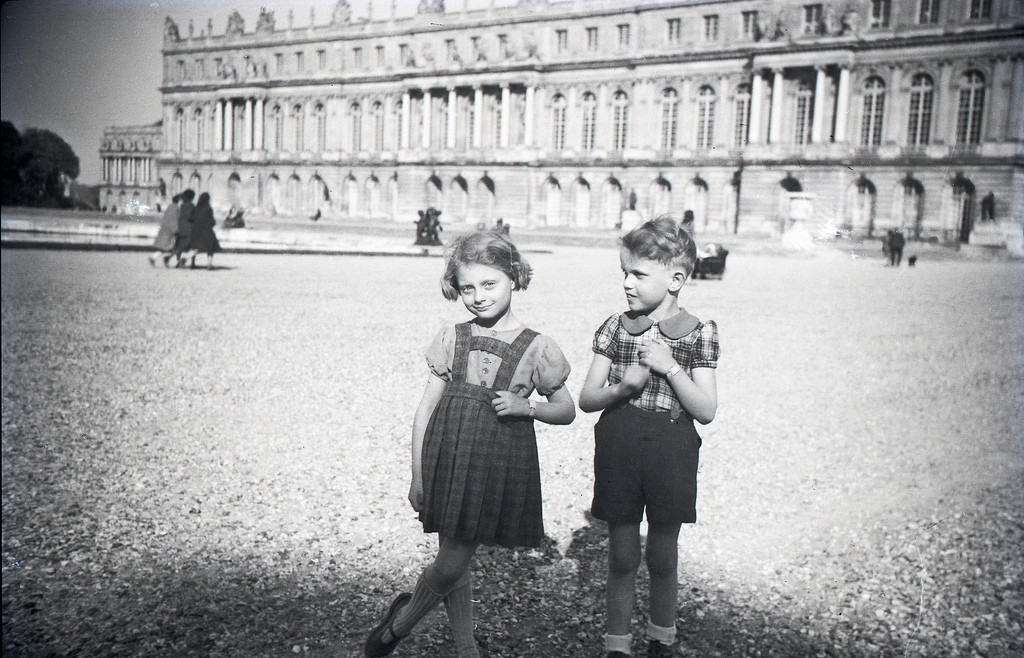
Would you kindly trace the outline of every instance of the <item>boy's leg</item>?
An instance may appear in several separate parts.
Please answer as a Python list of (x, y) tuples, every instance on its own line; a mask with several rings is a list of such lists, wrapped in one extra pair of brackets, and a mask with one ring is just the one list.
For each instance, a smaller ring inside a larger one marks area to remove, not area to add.
[[(639, 523), (619, 522), (609, 524), (609, 546), (608, 569), (606, 592), (607, 617), (606, 624), (607, 639), (624, 637), (630, 634), (631, 619), (635, 600), (635, 577), (641, 561)], [(608, 650), (620, 650), (609, 645)]]
[(678, 582), (678, 539), (680, 523), (649, 523), (646, 550), (646, 562), (650, 577), (650, 621), (653, 628), (649, 629), (652, 638), (664, 644), (670, 644), (674, 641)]

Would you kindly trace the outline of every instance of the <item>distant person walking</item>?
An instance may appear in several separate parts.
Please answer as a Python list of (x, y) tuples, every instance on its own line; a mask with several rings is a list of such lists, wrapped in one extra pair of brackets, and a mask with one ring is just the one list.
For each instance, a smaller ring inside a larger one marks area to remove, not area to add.
[(213, 269), (213, 254), (222, 250), (214, 229), (216, 223), (210, 201), (210, 194), (202, 193), (199, 198), (193, 214), (192, 231), (190, 245), (191, 259), (190, 266), (195, 268), (195, 259), (199, 253), (205, 253), (207, 257), (207, 269)]
[(162, 258), (165, 267), (169, 267), (170, 260), (174, 255), (174, 250), (178, 225), (179, 206), (181, 195), (175, 195), (163, 215), (157, 235), (153, 244), (156, 251), (149, 256), (149, 262), (154, 268), (158, 258)]
[(892, 229), (889, 235), (889, 251), (890, 265), (898, 268), (901, 264), (904, 246), (905, 246), (905, 238), (901, 231), (897, 229)]
[[(431, 564), (421, 573), (413, 592), (398, 595), (364, 645), (366, 657), (388, 656), (427, 613), (444, 600), (459, 658), (480, 656), (473, 634), (470, 564), (478, 545), (539, 546), (544, 536), (540, 474), (534, 423), (569, 424), (575, 417), (575, 404), (565, 385), (571, 367), (554, 341), (526, 327), (511, 310), (513, 292), (527, 289), (532, 271), (513, 243), (499, 233), (484, 230), (457, 237), (447, 249), (441, 291), (447, 300), (461, 300), (474, 319), (441, 329), (425, 354), (430, 372), (425, 390), (414, 417), (412, 435), (412, 481), (408, 498), (427, 532), (439, 534), (439, 548)], [(534, 390), (548, 400), (542, 403), (529, 399)]]
[(174, 254), (178, 258), (177, 267), (183, 267), (188, 257), (186, 253), (190, 248), (192, 230), (195, 207), (193, 203), (195, 192), (191, 189), (187, 189), (180, 194), (181, 202), (178, 213), (177, 232), (174, 248)]

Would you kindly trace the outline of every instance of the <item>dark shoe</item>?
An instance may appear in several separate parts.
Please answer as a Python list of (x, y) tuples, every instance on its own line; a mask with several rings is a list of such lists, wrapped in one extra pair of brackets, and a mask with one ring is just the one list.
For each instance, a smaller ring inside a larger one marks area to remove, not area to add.
[(617, 651), (607, 653), (607, 658), (630, 658), (629, 654)]
[[(402, 639), (396, 636), (391, 628), (393, 622), (401, 608), (408, 604), (412, 597), (411, 593), (402, 593), (393, 601), (381, 623), (372, 630), (364, 646), (364, 655), (373, 658), (390, 655)], [(390, 632), (392, 639), (388, 642), (383, 641), (384, 632)]]
[(650, 639), (648, 645), (648, 649), (647, 654), (648, 658), (673, 658), (675, 655), (674, 646), (664, 644), (656, 640)]

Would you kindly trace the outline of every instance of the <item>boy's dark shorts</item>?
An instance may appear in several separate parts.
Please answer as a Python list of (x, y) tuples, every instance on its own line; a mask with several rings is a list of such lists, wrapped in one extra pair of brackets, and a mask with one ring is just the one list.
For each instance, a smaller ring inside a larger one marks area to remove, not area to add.
[(592, 516), (610, 523), (641, 523), (646, 508), (648, 523), (695, 523), (696, 479), (701, 440), (689, 418), (684, 413), (675, 423), (668, 412), (647, 412), (626, 404), (605, 410), (595, 427), (595, 480)]

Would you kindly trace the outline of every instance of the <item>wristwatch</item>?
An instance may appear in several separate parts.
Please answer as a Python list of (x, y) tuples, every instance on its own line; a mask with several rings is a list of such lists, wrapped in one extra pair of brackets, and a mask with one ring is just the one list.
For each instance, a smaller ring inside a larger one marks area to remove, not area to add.
[(678, 363), (668, 370), (665, 375), (665, 378), (668, 379), (679, 373), (682, 369)]

